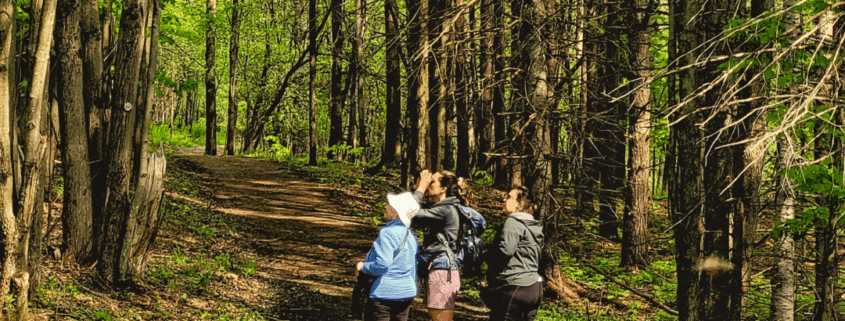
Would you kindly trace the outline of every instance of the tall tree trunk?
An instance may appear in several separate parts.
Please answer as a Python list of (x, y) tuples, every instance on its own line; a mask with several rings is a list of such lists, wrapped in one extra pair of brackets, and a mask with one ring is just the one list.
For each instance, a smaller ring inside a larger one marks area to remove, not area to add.
[(237, 69), (239, 45), (239, 19), (241, 8), (238, 0), (232, 0), (231, 28), (229, 70), (229, 100), (227, 125), (226, 148), (226, 154), (234, 156), (235, 135), (237, 130), (238, 104), (237, 93)]
[[(352, 76), (349, 78), (353, 99), (354, 107), (350, 106), (348, 110), (348, 117), (347, 122), (348, 128), (346, 142), (350, 147), (355, 148), (360, 146), (357, 134), (359, 130), (357, 113), (366, 102), (363, 89), (364, 83), (362, 62), (364, 58), (364, 27), (366, 4), (366, 0), (355, 0), (355, 30), (352, 39), (352, 45), (353, 49), (351, 63), (349, 69)], [(351, 154), (349, 160), (354, 162), (359, 158)]]
[(408, 125), (410, 129), (410, 134), (407, 152), (410, 158), (409, 173), (411, 177), (416, 177), (421, 170), (429, 167), (427, 156), (429, 135), (428, 104), (429, 95), (428, 84), (428, 58), (426, 26), (427, 12), (427, 0), (411, 0), (406, 2), (408, 9), (408, 31), (407, 50), (410, 58), (410, 67), (407, 72), (408, 80), (408, 94), (407, 103)]
[(501, 104), (501, 93), (498, 89), (499, 85), (496, 78), (498, 73), (496, 61), (496, 42), (502, 40), (497, 36), (500, 17), (495, 11), (502, 6), (499, 1), (491, 0), (484, 0), (481, 4), (481, 27), (482, 37), (480, 49), (481, 89), (481, 105), (475, 109), (476, 114), (475, 119), (478, 147), (477, 161), (480, 167), (487, 172), (493, 174), (496, 169), (488, 154), (493, 152), (496, 139), (494, 128), (495, 119), (500, 117), (495, 114), (493, 108), (497, 94)]
[(636, 270), (639, 267), (649, 267), (648, 246), (648, 227), (647, 222), (651, 197), (651, 193), (649, 181), (651, 173), (650, 154), (651, 120), (651, 86), (646, 83), (649, 76), (650, 61), (649, 52), (649, 36), (648, 23), (650, 19), (649, 4), (648, 0), (637, 0), (633, 7), (633, 12), (628, 19), (633, 36), (629, 37), (630, 41), (631, 55), (630, 59), (633, 72), (638, 80), (631, 86), (640, 86), (636, 91), (633, 100), (632, 110), (628, 121), (631, 135), (634, 137), (630, 143), (630, 154), (629, 161), (631, 165), (628, 174), (628, 184), (629, 188), (626, 194), (626, 207), (623, 219), (623, 236), (621, 262), (621, 266)]
[(217, 145), (216, 141), (217, 133), (217, 120), (216, 101), (217, 85), (216, 62), (215, 54), (216, 52), (216, 0), (207, 0), (207, 17), (208, 25), (206, 31), (206, 47), (205, 58), (206, 62), (205, 79), (206, 93), (205, 97), (206, 119), (206, 132), (205, 155), (217, 155)]
[(366, 34), (367, 19), (368, 21), (367, 12), (368, 0), (356, 0), (356, 4), (360, 4), (358, 11), (358, 16), (356, 19), (356, 37), (358, 41), (358, 48), (356, 52), (358, 56), (357, 79), (358, 83), (356, 87), (356, 95), (357, 101), (356, 106), (358, 119), (352, 121), (357, 121), (358, 146), (364, 149), (359, 157), (359, 160), (362, 164), (367, 162), (367, 153), (368, 141), (367, 136), (368, 130), (367, 126), (368, 122), (368, 101), (366, 96), (364, 76), (367, 66), (363, 61), (365, 44), (364, 41)]
[(83, 72), (80, 51), (80, 10), (81, 4), (79, 0), (62, 0), (57, 19), (57, 55), (59, 59), (58, 73), (59, 77), (58, 89), (62, 162), (64, 175), (63, 179), (64, 189), (62, 222), (63, 226), (63, 251), (65, 260), (71, 262), (83, 260), (88, 257), (92, 244), (92, 213), (91, 180), (88, 153), (88, 133), (85, 120), (85, 109), (83, 97)]
[[(776, 253), (777, 260), (774, 273), (771, 280), (772, 286), (772, 292), (770, 320), (775, 321), (793, 321), (795, 314), (794, 296), (795, 292), (795, 244), (793, 236), (789, 231), (785, 229), (777, 240)], [(795, 200), (792, 194), (791, 181), (785, 176), (780, 179), (780, 197), (783, 201), (779, 212), (778, 223), (783, 224), (795, 218)], [(786, 156), (790, 151), (787, 139), (781, 137), (778, 141), (778, 148), (779, 166), (782, 172), (787, 170), (791, 167)]]
[(15, 298), (17, 319), (26, 319), (29, 288), (21, 288), (21, 286), (34, 283), (29, 281), (36, 278), (40, 254), (41, 233), (43, 225), (43, 205), (45, 180), (42, 174), (47, 168), (46, 156), (48, 147), (48, 132), (44, 131), (45, 102), (50, 56), (49, 52), (52, 42), (57, 0), (46, 0), (43, 4), (37, 37), (33, 37), (37, 46), (34, 51), (35, 63), (33, 67), (30, 90), (26, 100), (27, 108), (21, 115), (21, 124), (22, 142), (21, 147), (24, 157), (22, 180), (16, 199), (18, 203), (16, 216), (19, 233), (17, 267), (18, 294)]
[[(795, 284), (796, 280), (795, 267), (796, 250), (794, 236), (785, 230), (777, 240), (776, 253), (777, 261), (775, 265), (775, 271), (771, 279), (772, 289), (770, 321), (793, 321), (795, 317)], [(795, 218), (795, 199), (793, 195), (793, 183), (785, 174), (780, 180), (780, 188), (777, 200), (782, 200), (778, 221), (782, 225)], [(784, 172), (791, 168), (792, 163), (787, 156), (794, 152), (789, 140), (784, 136), (778, 138), (777, 146), (778, 150), (778, 161), (779, 169)], [(784, 14), (784, 26), (786, 30), (791, 30), (801, 24), (801, 13), (789, 11)], [(798, 33), (790, 33), (789, 38), (790, 44), (795, 45), (799, 38)], [(783, 8), (789, 8), (795, 5), (796, 0), (787, 0), (782, 4)], [(789, 92), (793, 94), (797, 92), (797, 86), (792, 86)]]
[(107, 183), (105, 192), (108, 197), (105, 205), (103, 225), (100, 246), (100, 261), (97, 265), (99, 276), (114, 285), (121, 285), (131, 280), (125, 279), (128, 262), (121, 261), (124, 242), (127, 232), (131, 198), (129, 192), (133, 160), (133, 136), (136, 118), (136, 107), (140, 66), (144, 49), (144, 23), (148, 8), (147, 3), (143, 0), (124, 1), (120, 22), (120, 33), (115, 64), (124, 67), (115, 69), (114, 84), (111, 96), (111, 118), (109, 126), (108, 147), (111, 156), (107, 158)]
[[(701, 67), (679, 72), (679, 96), (684, 103), (676, 112), (676, 124), (671, 133), (673, 174), (670, 192), (671, 214), (675, 225), (675, 239), (677, 250), (678, 305), (681, 320), (737, 320), (741, 318), (742, 306), (742, 275), (745, 219), (742, 212), (737, 212), (733, 202), (743, 197), (742, 192), (728, 189), (737, 172), (735, 166), (743, 166), (735, 159), (740, 147), (717, 148), (708, 153), (705, 146), (722, 146), (736, 139), (743, 140), (742, 135), (716, 135), (727, 123), (728, 116), (726, 110), (709, 108), (721, 103), (717, 94), (698, 95), (698, 91), (714, 81), (720, 74), (717, 63), (710, 61)], [(673, 3), (675, 13), (674, 28), (678, 40), (677, 51), (684, 54), (680, 59), (681, 66), (690, 66), (698, 62), (697, 58), (703, 51), (701, 44), (721, 34), (737, 4), (726, 1), (688, 1)], [(704, 115), (699, 114), (706, 110), (714, 112), (702, 130), (698, 123)], [(727, 54), (728, 46), (721, 46), (710, 53), (718, 55)], [(724, 82), (716, 85), (715, 92), (727, 91)]]
[(401, 98), (400, 41), (398, 19), (398, 8), (396, 0), (385, 0), (385, 28), (387, 53), (385, 57), (386, 61), (386, 94), (385, 119), (390, 121), (385, 121), (385, 131), (384, 142), (381, 160), (371, 171), (379, 170), (382, 167), (394, 168), (397, 164), (397, 157), (401, 155), (400, 150), (401, 123), (398, 121), (401, 117)]
[(452, 87), (456, 94), (452, 95), (455, 105), (456, 116), (457, 148), (456, 162), (454, 162), (456, 174), (461, 177), (469, 177), (469, 167), (471, 162), (470, 155), (470, 142), (471, 122), (467, 100), (469, 94), (467, 78), (469, 61), (465, 56), (467, 52), (465, 49), (466, 45), (465, 28), (465, 18), (461, 11), (465, 5), (464, 0), (455, 0), (455, 8), (459, 9), (460, 16), (456, 18), (454, 25), (454, 47), (453, 51), (454, 59), (454, 75), (452, 78), (456, 81)]
[[(13, 140), (12, 133), (14, 122), (11, 116), (13, 112), (11, 78), (14, 54), (12, 44), (14, 37), (14, 6), (13, 1), (0, 1), (0, 38), (2, 42), (0, 49), (0, 240), (2, 240), (2, 248), (0, 248), (0, 294), (4, 299), (9, 293), (15, 270), (16, 246), (18, 234), (13, 207), (14, 182), (13, 177)], [(3, 318), (4, 310), (0, 310), (0, 318)]]
[[(98, 0), (83, 0), (82, 6), (81, 27), (82, 34), (83, 96), (85, 104), (88, 129), (88, 154), (90, 163), (92, 211), (92, 226), (96, 228), (101, 226), (103, 203), (102, 197), (106, 174), (104, 164), (105, 132), (106, 128), (104, 120), (105, 110), (104, 86), (102, 79), (105, 73), (103, 63), (103, 32), (100, 28)], [(100, 231), (94, 230), (95, 235), (100, 235)], [(92, 248), (96, 248), (97, 244), (93, 244)]]
[[(344, 38), (341, 34), (341, 29), (343, 22), (343, 6), (341, 0), (331, 0), (332, 29), (331, 33), (333, 45), (332, 50), (331, 87), (330, 135), (328, 145), (329, 147), (341, 145), (343, 126), (342, 127), (344, 96), (342, 86), (342, 59)], [(328, 153), (328, 159), (336, 159), (337, 155), (333, 150)]]
[(133, 176), (131, 182), (133, 189), (131, 205), (127, 219), (126, 230), (120, 255), (121, 277), (125, 279), (143, 279), (145, 275), (145, 268), (162, 216), (158, 214), (164, 190), (163, 185), (166, 163), (163, 147), (159, 146), (157, 152), (148, 152), (150, 123), (152, 119), (155, 78), (157, 67), (159, 36), (159, 28), (161, 17), (161, 0), (151, 0), (147, 23), (145, 30), (151, 30), (147, 37), (145, 46), (146, 66), (141, 71), (146, 74), (143, 90), (139, 96), (146, 97), (138, 105), (136, 117), (136, 144), (134, 148), (134, 160)]
[(429, 11), (427, 25), (429, 37), (429, 46), (432, 60), (428, 65), (429, 81), (429, 128), (430, 132), (429, 165), (432, 172), (442, 168), (442, 163), (445, 153), (445, 126), (446, 121), (445, 117), (446, 111), (443, 102), (447, 88), (445, 84), (445, 63), (442, 59), (447, 56), (443, 53), (444, 43), (448, 42), (447, 35), (442, 33), (447, 0), (429, 0), (428, 7)]
[[(672, 174), (669, 187), (670, 209), (672, 221), (678, 223), (674, 229), (674, 233), (677, 255), (676, 259), (678, 287), (677, 294), (677, 304), (680, 320), (705, 320), (704, 316), (699, 314), (700, 307), (706, 304), (698, 300), (701, 286), (695, 266), (699, 257), (700, 228), (699, 223), (702, 180), (700, 172), (702, 152), (699, 143), (701, 135), (696, 125), (700, 117), (694, 113), (698, 101), (692, 101), (679, 110), (679, 115), (688, 116), (681, 120), (676, 116), (674, 120), (680, 120), (670, 131), (670, 149), (667, 156), (671, 158), (673, 167), (666, 172)], [(695, 30), (700, 24), (698, 19), (690, 21), (701, 5), (700, 1), (690, 1), (670, 0), (670, 24), (673, 28), (672, 36), (677, 43), (676, 51), (685, 55), (679, 57), (669, 55), (669, 61), (679, 60), (679, 66), (689, 65), (695, 62), (695, 55), (688, 53), (699, 45)], [(678, 73), (679, 85), (677, 89), (679, 97), (686, 97), (695, 92), (695, 73), (690, 70)], [(676, 92), (669, 92), (671, 98)]]
[(316, 99), (316, 71), (317, 53), (316, 6), (316, 0), (309, 0), (309, 51), (310, 60), (309, 71), (309, 149), (309, 165), (313, 166), (317, 166), (317, 152)]
[[(489, 33), (485, 39), (485, 45), (490, 46), (486, 55), (488, 61), (485, 67), (485, 78), (487, 82), (484, 88), (490, 88), (490, 97), (491, 121), (493, 125), (493, 141), (490, 146), (492, 151), (499, 152), (503, 150), (507, 137), (506, 117), (501, 114), (505, 111), (504, 100), (505, 89), (502, 83), (504, 64), (503, 58), (505, 37), (504, 28), (504, 4), (500, 1), (491, 0), (491, 2), (481, 8), (489, 8), (488, 15), (493, 15), (488, 20), (485, 29)], [(495, 187), (508, 188), (509, 178), (507, 174), (507, 160), (503, 158), (498, 158), (493, 167)]]
[[(837, 196), (833, 195), (820, 196), (819, 207), (826, 207), (828, 211), (828, 217), (816, 216), (813, 223), (816, 227), (815, 232), (815, 286), (816, 298), (812, 321), (832, 321), (837, 319), (840, 308), (840, 301), (837, 292), (837, 286), (839, 275), (838, 233), (840, 229), (838, 223), (840, 202)], [(841, 137), (834, 137), (831, 127), (817, 126), (813, 137), (817, 137), (814, 147), (816, 160), (822, 157), (832, 157), (832, 161), (828, 168), (832, 173), (842, 173), (843, 168), (838, 168), (843, 160), (839, 149), (843, 148)], [(841, 27), (838, 34), (834, 32), (835, 28), (836, 14), (831, 11), (826, 11), (819, 19), (819, 47), (834, 51), (834, 46), (841, 46)], [(832, 79), (823, 75), (824, 71), (818, 71), (822, 89), (822, 96), (834, 97), (836, 85)], [(830, 115), (837, 128), (841, 128), (841, 107), (832, 104), (824, 113)], [(817, 106), (827, 104), (828, 99), (810, 102)], [(841, 53), (836, 49), (837, 55), (832, 57), (833, 62), (842, 58)]]
[(624, 108), (621, 102), (612, 102), (607, 95), (621, 84), (621, 76), (617, 70), (616, 64), (621, 58), (617, 44), (621, 38), (619, 30), (625, 28), (620, 5), (606, 0), (599, 5), (600, 20), (597, 40), (595, 62), (596, 76), (587, 88), (592, 88), (588, 101), (590, 125), (588, 134), (591, 139), (590, 145), (596, 145), (597, 156), (592, 161), (584, 165), (590, 167), (593, 180), (597, 179), (600, 185), (598, 192), (599, 206), (599, 234), (604, 237), (618, 241), (618, 207), (620, 199), (619, 194), (623, 181), (625, 161), (625, 134), (621, 124)]

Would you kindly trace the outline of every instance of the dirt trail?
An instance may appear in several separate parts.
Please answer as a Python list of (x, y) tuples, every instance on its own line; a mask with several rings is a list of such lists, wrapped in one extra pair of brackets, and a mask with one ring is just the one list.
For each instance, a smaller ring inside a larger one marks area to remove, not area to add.
[[(178, 160), (191, 163), (199, 169), (190, 175), (197, 175), (210, 192), (208, 202), (219, 212), (238, 217), (245, 225), (238, 233), (233, 243), (258, 256), (257, 276), (262, 284), (243, 284), (239, 295), (231, 300), (249, 302), (260, 296), (271, 317), (281, 320), (347, 320), (349, 299), (354, 282), (352, 275), (355, 262), (363, 257), (377, 235), (379, 228), (368, 223), (364, 218), (351, 213), (344, 204), (332, 197), (333, 186), (320, 183), (279, 163), (257, 158), (222, 156), (203, 156), (201, 148), (176, 149), (173, 154)], [(471, 320), (486, 319), (485, 310), (476, 302), (463, 295), (459, 298), (456, 320)], [(411, 312), (411, 320), (428, 320), (422, 302), (418, 298)]]

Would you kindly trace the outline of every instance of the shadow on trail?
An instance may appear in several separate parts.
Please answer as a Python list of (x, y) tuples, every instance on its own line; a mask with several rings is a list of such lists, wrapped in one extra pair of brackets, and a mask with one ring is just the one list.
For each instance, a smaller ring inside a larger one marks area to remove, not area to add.
[[(189, 163), (188, 169), (209, 191), (208, 199), (214, 210), (228, 215), (238, 226), (233, 242), (227, 242), (257, 255), (257, 273), (249, 279), (239, 281), (230, 294), (220, 293), (224, 302), (242, 302), (249, 305), (244, 298), (260, 297), (261, 307), (257, 307), (268, 320), (348, 320), (350, 297), (355, 278), (353, 276), (354, 263), (361, 260), (377, 235), (379, 227), (354, 214), (349, 205), (342, 205), (332, 197), (333, 187), (312, 181), (278, 163), (256, 158), (221, 156), (211, 157), (176, 151), (177, 162)], [(487, 319), (483, 308), (471, 304), (469, 297), (461, 296), (455, 320), (472, 320)], [(427, 320), (428, 316), (418, 298), (412, 309), (410, 320)]]

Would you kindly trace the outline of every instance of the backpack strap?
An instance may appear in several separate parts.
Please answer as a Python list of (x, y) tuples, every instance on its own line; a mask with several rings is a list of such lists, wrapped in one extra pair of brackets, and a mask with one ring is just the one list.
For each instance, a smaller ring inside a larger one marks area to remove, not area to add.
[(402, 250), (408, 238), (410, 233), (410, 229), (406, 229), (406, 234), (403, 240), (396, 251), (394, 251), (393, 259), (395, 259)]

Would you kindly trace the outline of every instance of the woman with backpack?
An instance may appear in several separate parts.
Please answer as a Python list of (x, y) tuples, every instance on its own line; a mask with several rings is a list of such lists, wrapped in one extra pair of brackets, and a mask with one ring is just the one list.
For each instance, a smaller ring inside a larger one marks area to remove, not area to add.
[(425, 194), (434, 204), (426, 208), (421, 208), (413, 220), (413, 226), (424, 231), (423, 248), (418, 258), (418, 274), (424, 278), (425, 303), (432, 321), (452, 321), (455, 305), (455, 300), (460, 289), (461, 281), (457, 262), (454, 254), (457, 253), (460, 224), (459, 210), (458, 205), (471, 206), (471, 191), (464, 180), (459, 178), (453, 173), (444, 170), (440, 170), (433, 174), (427, 170), (423, 170), (420, 175), (414, 196), (416, 200), (422, 203)]
[(493, 244), (488, 248), (487, 257), (488, 266), (487, 275), (488, 289), (484, 299), (490, 310), (490, 320), (500, 321), (505, 320), (534, 320), (542, 300), (542, 279), (538, 272), (543, 240), (542, 226), (536, 214), (537, 210), (528, 189), (522, 186), (518, 186), (511, 189), (504, 202), (503, 211), (508, 215), (501, 229), (497, 234)]
[[(409, 229), (411, 220), (419, 209), (419, 205), (410, 192), (399, 194), (388, 194), (384, 217), (387, 222), (380, 232), (365, 260), (356, 264), (356, 271), (371, 277), (367, 280), (359, 277), (359, 287), (364, 286), (363, 290), (368, 297), (364, 311), (364, 321), (407, 321), (410, 306), (417, 294), (416, 281), (416, 265), (415, 260), (418, 249), (418, 244), (413, 232)], [(367, 292), (365, 287), (371, 284), (371, 289)]]

